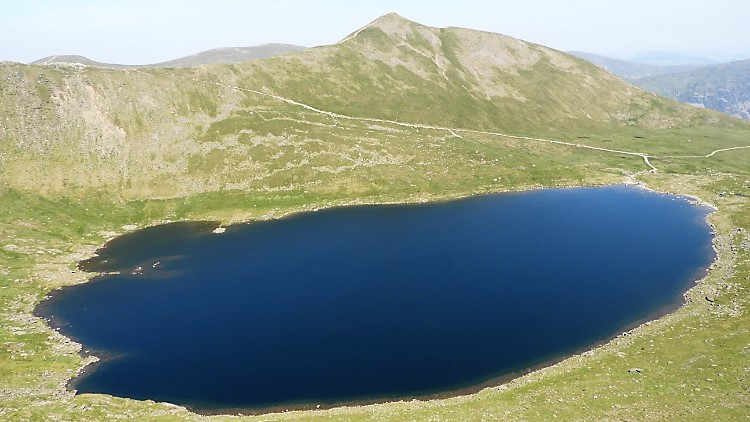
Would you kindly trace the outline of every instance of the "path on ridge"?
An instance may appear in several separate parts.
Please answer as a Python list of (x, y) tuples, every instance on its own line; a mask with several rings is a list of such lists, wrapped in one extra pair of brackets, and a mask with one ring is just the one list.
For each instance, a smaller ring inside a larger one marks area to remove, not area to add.
[[(513, 135), (504, 133), (462, 128), (455, 128), (415, 123), (400, 122), (400, 121), (367, 117), (357, 117), (319, 109), (292, 99), (252, 89), (215, 82), (210, 82), (216, 85), (235, 90), (249, 92), (255, 94), (272, 98), (323, 115), (335, 118), (358, 121), (383, 123), (418, 129), (426, 129), (446, 131), (455, 137), (460, 137), (459, 132), (480, 134), (504, 137), (514, 139), (535, 141), (568, 146), (606, 152), (640, 157), (649, 168), (648, 173), (655, 173), (659, 170), (650, 162), (649, 158), (660, 158), (647, 153), (618, 150), (592, 146), (582, 144), (536, 137)], [(709, 158), (719, 152), (748, 148), (750, 145), (718, 149), (704, 156), (663, 156), (663, 158)]]

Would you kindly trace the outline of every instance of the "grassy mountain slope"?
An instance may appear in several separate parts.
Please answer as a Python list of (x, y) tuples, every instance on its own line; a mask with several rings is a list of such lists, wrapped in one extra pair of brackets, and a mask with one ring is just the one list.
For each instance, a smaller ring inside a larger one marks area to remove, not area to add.
[(632, 82), (647, 90), (691, 104), (720, 111), (750, 121), (750, 59), (736, 62), (700, 68), (692, 71), (637, 79)]
[(585, 52), (573, 51), (568, 52), (568, 53), (593, 63), (627, 80), (669, 74), (691, 71), (700, 67), (699, 65), (657, 65), (618, 59)]
[[(688, 119), (697, 116), (681, 108), (663, 111), (659, 107), (675, 107), (667, 103), (652, 103), (651, 97), (586, 62), (553, 50), (499, 35), (455, 28), (439, 29), (429, 28), (388, 14), (359, 31), (354, 36), (335, 46), (313, 49), (285, 60), (257, 63), (242, 68), (267, 78), (260, 81), (282, 94), (333, 111), (393, 119), (512, 130), (543, 126), (543, 122), (554, 122), (556, 126), (587, 126), (600, 123), (639, 124), (658, 127), (660, 120)], [(424, 113), (424, 105), (430, 106), (430, 113)], [(348, 76), (342, 80), (342, 72)]]
[(212, 49), (181, 58), (151, 65), (148, 67), (189, 67), (212, 64), (230, 64), (273, 57), (303, 50), (307, 47), (286, 44), (265, 44), (261, 45), (248, 47), (233, 47)]
[[(639, 181), (664, 191), (696, 195), (720, 207), (712, 217), (720, 257), (707, 279), (690, 292), (690, 303), (673, 315), (621, 337), (603, 349), (580, 355), (501, 387), (458, 398), (274, 415), (272, 419), (498, 419), (548, 420), (555, 415), (564, 419), (725, 419), (746, 415), (748, 401), (746, 369), (749, 319), (747, 306), (750, 218), (746, 212), (750, 190), (750, 124), (714, 112), (684, 105), (640, 90), (588, 62), (557, 51), (504, 36), (458, 28), (432, 29), (393, 15), (385, 15), (336, 44), (254, 62), (180, 69), (112, 69), (0, 64), (0, 366), (0, 417), (7, 420), (58, 419), (102, 420), (123, 417), (154, 420), (202, 419), (177, 406), (94, 395), (74, 396), (63, 384), (90, 360), (77, 355), (79, 348), (31, 315), (34, 306), (53, 288), (86, 281), (87, 275), (75, 270), (75, 263), (115, 234), (165, 221), (208, 219), (225, 223), (277, 217), (292, 212), (345, 204), (423, 201), (510, 190)], [(651, 173), (644, 157), (658, 170)]]
[(146, 65), (128, 65), (97, 62), (82, 56), (74, 55), (62, 55), (46, 57), (30, 63), (34, 65), (77, 64), (94, 67), (120, 69), (189, 67), (213, 64), (230, 64), (272, 57), (302, 50), (306, 47), (286, 44), (264, 44), (250, 47), (233, 47), (212, 49), (169, 61)]
[[(314, 48), (293, 55), (235, 65), (190, 69), (121, 70), (51, 66), (6, 65), (2, 68), (4, 136), (6, 177), (10, 187), (54, 194), (96, 187), (116, 188), (132, 198), (171, 197), (223, 188), (244, 189), (252, 186), (273, 189), (320, 186), (321, 168), (351, 166), (353, 157), (347, 156), (328, 134), (341, 132), (358, 138), (381, 137), (388, 133), (370, 129), (368, 123), (331, 118), (248, 90), (278, 95), (327, 111), (356, 116), (522, 135), (547, 136), (565, 140), (580, 140), (593, 146), (637, 150), (648, 146), (652, 152), (693, 153), (695, 144), (653, 142), (668, 128), (709, 125), (715, 130), (738, 126), (738, 122), (657, 97), (633, 87), (593, 65), (559, 52), (499, 35), (453, 28), (436, 30), (393, 16), (385, 16), (357, 32), (356, 36), (334, 46)], [(283, 181), (275, 166), (286, 166), (290, 157), (278, 156), (275, 147), (296, 138), (295, 157), (307, 176)], [(371, 159), (403, 164), (414, 159), (404, 151), (393, 151), (383, 156), (371, 152)], [(354, 126), (343, 132), (342, 125)]]

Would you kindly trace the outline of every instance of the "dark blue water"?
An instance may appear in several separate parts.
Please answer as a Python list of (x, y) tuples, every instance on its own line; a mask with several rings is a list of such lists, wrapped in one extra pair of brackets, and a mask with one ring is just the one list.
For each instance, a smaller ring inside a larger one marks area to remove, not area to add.
[(82, 266), (91, 271), (123, 271), (120, 275), (102, 275), (85, 284), (62, 289), (36, 311), (105, 360), (72, 383), (79, 392), (99, 392), (117, 396), (173, 402), (204, 411), (407, 397), (465, 388), (575, 352), (609, 337), (675, 303), (713, 259), (710, 229), (704, 221), (707, 211), (682, 199), (625, 187), (552, 190), (487, 196), (423, 205), (347, 207), (294, 216), (280, 220), (232, 226), (223, 234), (212, 234), (212, 223), (174, 224), (147, 229), (115, 239)]

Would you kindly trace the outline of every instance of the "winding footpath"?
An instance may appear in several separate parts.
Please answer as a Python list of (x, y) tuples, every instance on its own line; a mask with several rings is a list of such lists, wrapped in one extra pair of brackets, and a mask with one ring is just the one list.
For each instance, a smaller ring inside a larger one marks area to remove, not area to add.
[(719, 149), (712, 152), (706, 155), (699, 155), (677, 156), (663, 156), (663, 158), (708, 158), (713, 157), (716, 153), (740, 149), (745, 149), (750, 148), (750, 145), (746, 146), (739, 146), (727, 148)]
[[(464, 138), (458, 133), (470, 133), (496, 136), (514, 139), (534, 141), (599, 151), (640, 157), (648, 168), (647, 173), (655, 173), (659, 170), (650, 162), (649, 158), (660, 158), (646, 153), (618, 150), (592, 146), (583, 144), (543, 138), (514, 135), (504, 133), (461, 128), (455, 128), (415, 123), (410, 123), (384, 119), (351, 116), (319, 109), (304, 103), (299, 102), (289, 98), (252, 89), (234, 86), (217, 82), (210, 82), (216, 85), (229, 89), (246, 92), (275, 99), (326, 116), (334, 118), (356, 121), (391, 124), (416, 129), (429, 129), (449, 132), (453, 137)], [(661, 158), (709, 158), (720, 152), (741, 149), (750, 148), (750, 145), (718, 149), (704, 156), (664, 156)]]

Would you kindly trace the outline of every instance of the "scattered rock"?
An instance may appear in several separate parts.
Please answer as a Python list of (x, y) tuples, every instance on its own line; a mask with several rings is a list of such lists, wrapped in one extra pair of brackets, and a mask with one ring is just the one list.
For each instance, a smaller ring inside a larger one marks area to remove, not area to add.
[(641, 368), (634, 368), (636, 367), (628, 369), (629, 374), (630, 373), (642, 373), (643, 371), (643, 369)]

